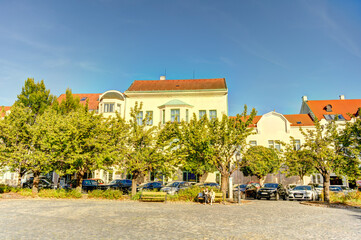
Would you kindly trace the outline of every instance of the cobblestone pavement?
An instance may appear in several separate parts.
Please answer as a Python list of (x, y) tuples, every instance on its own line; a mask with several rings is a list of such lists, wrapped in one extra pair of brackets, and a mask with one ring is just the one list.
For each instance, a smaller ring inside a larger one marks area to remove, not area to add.
[(361, 211), (357, 209), (340, 209), (310, 206), (303, 205), (296, 202), (278, 201), (254, 201), (240, 206), (235, 204), (230, 205), (214, 204), (214, 206), (189, 203), (154, 203), (88, 200), (50, 200), (23, 199), (19, 200), (0, 200), (0, 239), (361, 239)]

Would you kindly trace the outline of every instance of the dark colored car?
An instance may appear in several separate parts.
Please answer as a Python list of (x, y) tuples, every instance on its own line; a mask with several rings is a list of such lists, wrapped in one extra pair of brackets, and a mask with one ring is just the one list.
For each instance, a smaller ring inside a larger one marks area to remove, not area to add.
[(282, 184), (274, 183), (266, 183), (257, 193), (257, 199), (265, 198), (268, 200), (272, 198), (274, 198), (276, 201), (280, 199), (281, 197), (283, 200), (287, 200), (288, 194), (287, 196), (287, 191), (283, 185)]
[(99, 185), (99, 189), (105, 190), (108, 189), (120, 190), (125, 193), (129, 193), (131, 189), (132, 185), (132, 180), (126, 179), (116, 179), (112, 181), (108, 184), (105, 184)]
[(96, 178), (91, 178), (91, 180), (94, 180), (98, 182), (98, 184), (101, 184), (99, 185), (104, 184), (104, 181), (102, 179)]
[(137, 187), (137, 191), (142, 191), (146, 190), (150, 191), (155, 190), (159, 191), (163, 186), (161, 182), (150, 182), (142, 184), (141, 185)]
[(85, 192), (91, 191), (97, 189), (98, 189), (99, 185), (97, 181), (90, 179), (86, 179), (82, 181), (82, 190), (87, 191)]
[[(255, 199), (257, 198), (257, 192), (258, 190), (256, 185), (252, 184), (243, 184), (239, 185), (233, 189), (233, 194), (235, 199), (238, 199), (238, 193), (242, 199), (245, 199), (251, 197)], [(240, 194), (237, 192), (240, 191)]]

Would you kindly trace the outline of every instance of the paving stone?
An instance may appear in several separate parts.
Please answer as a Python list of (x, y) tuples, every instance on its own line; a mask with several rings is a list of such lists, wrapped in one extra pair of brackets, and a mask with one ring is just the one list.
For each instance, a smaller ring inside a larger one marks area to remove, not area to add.
[(279, 201), (252, 201), (248, 204), (239, 205), (235, 204), (221, 205), (223, 204), (206, 205), (190, 203), (158, 203), (123, 201), (73, 200), (15, 199), (0, 199), (0, 239), (360, 239), (361, 233), (361, 209), (342, 209), (318, 207), (303, 205), (297, 202)]

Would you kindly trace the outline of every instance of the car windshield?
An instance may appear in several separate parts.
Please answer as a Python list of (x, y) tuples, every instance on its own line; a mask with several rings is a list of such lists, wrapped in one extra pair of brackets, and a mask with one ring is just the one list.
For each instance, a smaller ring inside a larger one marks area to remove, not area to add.
[(278, 184), (268, 183), (267, 183), (263, 186), (266, 188), (277, 188), (278, 186)]
[(109, 183), (110, 184), (115, 184), (119, 182), (119, 180), (114, 180)]
[(311, 186), (297, 186), (292, 190), (312, 190)]
[(179, 182), (171, 182), (166, 185), (168, 187), (176, 187), (181, 183)]
[(237, 188), (234, 189), (242, 188), (246, 188), (247, 185), (246, 184), (242, 184), (235, 187)]

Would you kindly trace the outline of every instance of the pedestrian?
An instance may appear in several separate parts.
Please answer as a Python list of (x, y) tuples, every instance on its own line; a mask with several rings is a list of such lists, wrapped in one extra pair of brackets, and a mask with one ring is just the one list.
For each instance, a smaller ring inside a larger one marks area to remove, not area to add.
[(213, 190), (212, 188), (209, 193), (210, 203), (211, 206), (214, 201), (215, 199), (215, 192)]
[(205, 188), (204, 192), (203, 190), (204, 204), (204, 205), (208, 203), (209, 199), (209, 193), (208, 188)]

